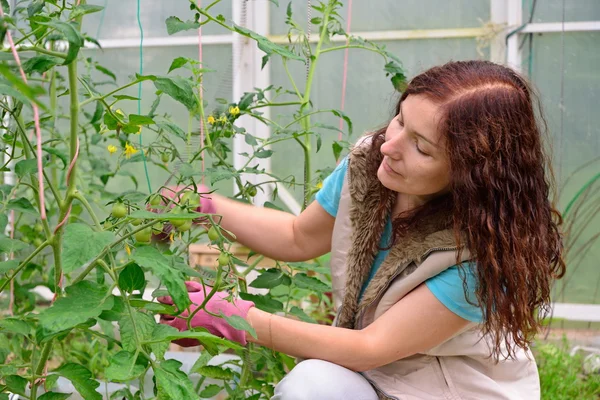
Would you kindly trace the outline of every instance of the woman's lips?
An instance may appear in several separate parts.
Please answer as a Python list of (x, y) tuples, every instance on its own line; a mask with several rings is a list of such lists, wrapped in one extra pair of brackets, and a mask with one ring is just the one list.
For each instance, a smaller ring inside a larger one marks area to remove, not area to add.
[(385, 160), (382, 162), (384, 170), (388, 173), (392, 175), (396, 175), (401, 176), (401, 174), (400, 174), (395, 171), (389, 166)]

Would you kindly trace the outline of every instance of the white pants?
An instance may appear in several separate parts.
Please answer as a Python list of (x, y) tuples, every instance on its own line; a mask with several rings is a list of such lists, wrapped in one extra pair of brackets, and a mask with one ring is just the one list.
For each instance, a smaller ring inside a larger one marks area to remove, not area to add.
[(301, 362), (295, 367), (285, 377), (275, 388), (275, 392), (271, 400), (379, 400), (376, 392), (367, 380), (358, 373), (333, 363), (316, 359), (310, 359)]

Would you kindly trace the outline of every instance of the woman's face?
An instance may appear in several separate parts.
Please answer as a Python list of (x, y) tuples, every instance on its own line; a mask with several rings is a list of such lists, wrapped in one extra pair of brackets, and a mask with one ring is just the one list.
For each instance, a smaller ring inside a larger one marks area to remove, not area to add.
[(445, 149), (444, 138), (438, 133), (439, 113), (439, 107), (424, 96), (416, 95), (410, 95), (402, 102), (400, 113), (388, 125), (385, 135), (385, 142), (381, 147), (381, 153), (385, 155), (377, 173), (378, 178), (385, 187), (405, 195), (416, 197), (417, 203), (422, 203), (448, 190), (450, 181), (449, 163)]

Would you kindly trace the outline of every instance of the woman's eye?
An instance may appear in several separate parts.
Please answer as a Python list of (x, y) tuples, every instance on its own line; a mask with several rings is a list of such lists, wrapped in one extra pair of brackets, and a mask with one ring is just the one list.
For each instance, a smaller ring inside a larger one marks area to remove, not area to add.
[(418, 152), (423, 155), (428, 156), (430, 155), (422, 150), (421, 149), (418, 144), (418, 141), (415, 141), (415, 146)]

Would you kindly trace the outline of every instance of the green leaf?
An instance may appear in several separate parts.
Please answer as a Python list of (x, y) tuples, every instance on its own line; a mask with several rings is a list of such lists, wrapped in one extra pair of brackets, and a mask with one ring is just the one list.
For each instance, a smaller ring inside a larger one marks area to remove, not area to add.
[(341, 145), (337, 142), (333, 142), (332, 145), (332, 147), (334, 155), (336, 162), (340, 160), (339, 159), (341, 153), (343, 149), (342, 145)]
[(173, 269), (169, 260), (155, 248), (150, 246), (138, 247), (133, 256), (133, 260), (141, 267), (151, 270), (161, 281), (167, 288), (175, 304), (179, 310), (185, 310), (191, 303), (184, 281), (184, 276), (178, 271)]
[(332, 113), (337, 116), (340, 117), (347, 123), (348, 127), (348, 134), (351, 135), (352, 135), (353, 129), (353, 127), (351, 119), (343, 112), (339, 110), (332, 110)]
[(69, 43), (69, 49), (65, 60), (63, 65), (69, 64), (75, 60), (78, 54), (80, 48), (84, 46), (84, 39), (76, 28), (73, 24), (61, 21), (56, 20), (52, 20), (48, 22), (40, 22), (41, 25), (49, 26), (57, 30), (63, 34)]
[(187, 136), (185, 132), (175, 124), (170, 122), (160, 122), (156, 124), (159, 128), (160, 128), (182, 139), (187, 140)]
[(29, 336), (31, 332), (31, 326), (25, 321), (14, 318), (5, 318), (0, 321), (0, 332), (7, 332), (14, 333), (25, 336)]
[(117, 100), (139, 100), (139, 98), (137, 97), (126, 95), (114, 95), (113, 98), (115, 98)]
[(115, 74), (113, 72), (106, 68), (100, 65), (96, 64), (95, 67), (98, 71), (109, 77), (114, 81), (116, 82), (117, 79)]
[(190, 331), (188, 330), (180, 332), (176, 328), (166, 325), (159, 324), (152, 333), (152, 338), (147, 341), (156, 342), (171, 341), (186, 338), (196, 339), (201, 342), (206, 344), (223, 345), (235, 350), (241, 350), (244, 348), (235, 343), (225, 339), (220, 338), (208, 332), (194, 331)]
[(0, 274), (4, 274), (13, 269), (17, 268), (20, 263), (18, 260), (8, 260), (10, 261), (0, 262)]
[[(130, 298), (129, 302), (130, 302), (131, 306), (136, 308), (143, 309), (150, 311), (156, 314), (164, 314), (175, 315), (177, 312), (176, 308), (172, 306), (160, 303), (144, 300)], [(165, 294), (168, 295), (168, 292)]]
[(242, 317), (236, 315), (228, 316), (221, 312), (221, 317), (226, 320), (229, 325), (238, 330), (242, 330), (248, 332), (255, 338), (257, 338), (257, 334), (253, 327)]
[(198, 106), (197, 98), (195, 96), (193, 85), (189, 79), (178, 77), (156, 77), (154, 84), (157, 89), (160, 90), (184, 105), (191, 111), (195, 111)]
[(210, 360), (211, 360), (213, 356), (208, 353), (207, 351), (201, 353), (201, 354), (194, 364), (190, 370), (190, 374), (195, 373), (197, 373), (200, 368), (207, 365)]
[(192, 383), (187, 375), (179, 369), (182, 365), (182, 363), (172, 359), (163, 361), (156, 367), (154, 369), (156, 380), (156, 384), (159, 392), (163, 392), (172, 399), (183, 399), (190, 400), (199, 398), (195, 391)]
[(59, 58), (46, 55), (39, 55), (29, 59), (23, 64), (23, 68), (26, 74), (31, 74), (35, 72), (42, 74), (50, 69), (55, 66), (63, 63), (63, 60)]
[(190, 61), (190, 59), (186, 57), (178, 57), (174, 59), (169, 68), (168, 73), (169, 73), (174, 70), (180, 68), (186, 64)]
[(73, 223), (66, 226), (64, 235), (63, 248), (63, 272), (69, 273), (85, 265), (100, 254), (101, 251), (115, 239), (114, 233), (109, 231), (95, 232), (88, 225), (80, 223)]
[(167, 31), (169, 35), (172, 35), (179, 32), (193, 29), (197, 29), (201, 26), (198, 22), (187, 20), (189, 21), (183, 21), (177, 17), (173, 16), (166, 19)]
[(233, 24), (233, 27), (236, 32), (244, 36), (249, 37), (253, 39), (257, 42), (258, 48), (260, 49), (268, 55), (275, 53), (285, 58), (302, 61), (304, 61), (304, 58), (292, 52), (286, 48), (278, 45), (272, 42), (265, 37), (239, 25)]
[(84, 4), (80, 4), (82, 5), (74, 6), (69, 16), (69, 19), (72, 20), (83, 15), (94, 13), (101, 11), (105, 8), (103, 7), (98, 5)]
[(22, 99), (26, 99), (23, 103), (30, 105), (30, 103), (35, 103), (42, 109), (47, 110), (47, 106), (38, 99), (39, 96), (46, 94), (46, 92), (43, 87), (31, 83), (25, 84), (20, 76), (15, 75), (8, 66), (4, 64), (0, 64), (0, 73), (3, 77), (0, 81), (0, 92), (11, 95), (17, 93), (17, 98)]
[(71, 397), (72, 393), (64, 393), (52, 392), (48, 392), (46, 393), (45, 393), (39, 397), (38, 396), (38, 400), (63, 400), (67, 399)]
[(171, 340), (167, 339), (163, 340), (161, 338), (167, 337), (169, 333), (171, 333), (174, 328), (168, 325), (161, 324), (157, 324), (153, 330), (151, 339), (159, 338), (158, 340), (162, 340), (159, 342), (155, 342), (150, 345), (152, 351), (158, 360), (163, 360), (164, 356), (170, 345)]
[(144, 357), (138, 356), (136, 359), (133, 354), (123, 350), (113, 355), (110, 360), (108, 366), (105, 371), (106, 380), (118, 382), (125, 382), (137, 378), (145, 371), (148, 361)]
[(222, 391), (221, 387), (215, 384), (211, 384), (211, 385), (206, 386), (199, 394), (201, 398), (212, 398), (214, 397)]
[(69, 164), (68, 159), (66, 154), (54, 148), (50, 147), (42, 146), (42, 150), (53, 155), (57, 157), (62, 161), (63, 165), (63, 169)]
[(119, 320), (119, 325), (122, 345), (123, 349), (133, 353), (137, 350), (138, 346), (136, 338), (136, 333), (140, 341), (149, 341), (156, 324), (155, 320), (150, 315), (137, 311), (132, 312), (134, 324), (132, 321), (132, 317), (127, 313), (123, 314)]
[(45, 4), (45, 0), (34, 0), (28, 5), (27, 9), (28, 17), (30, 18), (35, 15), (39, 13), (43, 10)]
[(327, 284), (314, 277), (311, 277), (303, 273), (299, 273), (293, 276), (293, 283), (298, 287), (303, 289), (307, 289), (319, 292), (326, 292), (331, 290), (331, 287)]
[(247, 293), (240, 293), (240, 297), (244, 300), (253, 301), (256, 307), (266, 312), (273, 313), (283, 311), (283, 304), (279, 301), (272, 298), (268, 295), (255, 295)]
[(53, 333), (72, 328), (79, 324), (86, 322), (89, 318), (97, 318), (102, 311), (111, 309), (113, 306), (113, 297), (105, 286), (99, 285), (90, 281), (81, 281), (66, 288), (66, 296), (58, 298), (52, 306), (41, 311), (38, 316), (41, 327), (49, 333)]
[(19, 240), (11, 239), (12, 238), (2, 237), (4, 238), (0, 238), (0, 253), (9, 253), (18, 251), (23, 249), (29, 247), (29, 245)]
[(259, 276), (254, 280), (250, 283), (250, 286), (256, 288), (267, 288), (269, 289), (281, 285), (289, 286), (291, 284), (291, 280), (289, 276), (281, 270), (274, 268), (265, 271)]
[(21, 178), (29, 174), (36, 173), (37, 171), (37, 160), (33, 159), (29, 159), (31, 160), (22, 160), (18, 161), (15, 165), (15, 172), (18, 177)]
[(293, 306), (290, 310), (290, 314), (291, 314), (297, 317), (302, 321), (310, 323), (316, 323), (316, 321), (312, 318), (307, 315), (303, 310), (296, 306)]
[(217, 366), (208, 365), (198, 369), (198, 373), (203, 376), (213, 379), (217, 379), (229, 381), (229, 380), (233, 379), (233, 373), (230, 369)]
[(33, 214), (38, 215), (37, 211), (29, 201), (28, 199), (21, 197), (23, 198), (13, 199), (9, 201), (6, 207), (7, 210), (13, 210), (25, 213)]
[(153, 119), (147, 116), (143, 115), (130, 114), (129, 117), (129, 123), (135, 125), (150, 125), (155, 123)]
[(134, 263), (130, 263), (120, 272), (118, 280), (118, 284), (120, 289), (126, 292), (132, 293), (135, 290), (142, 290), (144, 287), (146, 282), (145, 278), (144, 273), (140, 267)]
[(25, 396), (27, 396), (25, 389), (26, 385), (28, 384), (28, 380), (20, 376), (16, 375), (5, 376), (5, 383), (7, 388), (13, 393)]
[(4, 232), (8, 223), (8, 216), (5, 214), (0, 214), (0, 232)]
[(270, 157), (273, 153), (273, 151), (271, 150), (261, 150), (254, 153), (255, 157), (260, 158), (266, 158)]
[(67, 363), (52, 372), (63, 377), (71, 381), (73, 385), (85, 400), (102, 400), (102, 395), (95, 390), (101, 385), (98, 381), (94, 379), (91, 372), (83, 366), (75, 363)]

